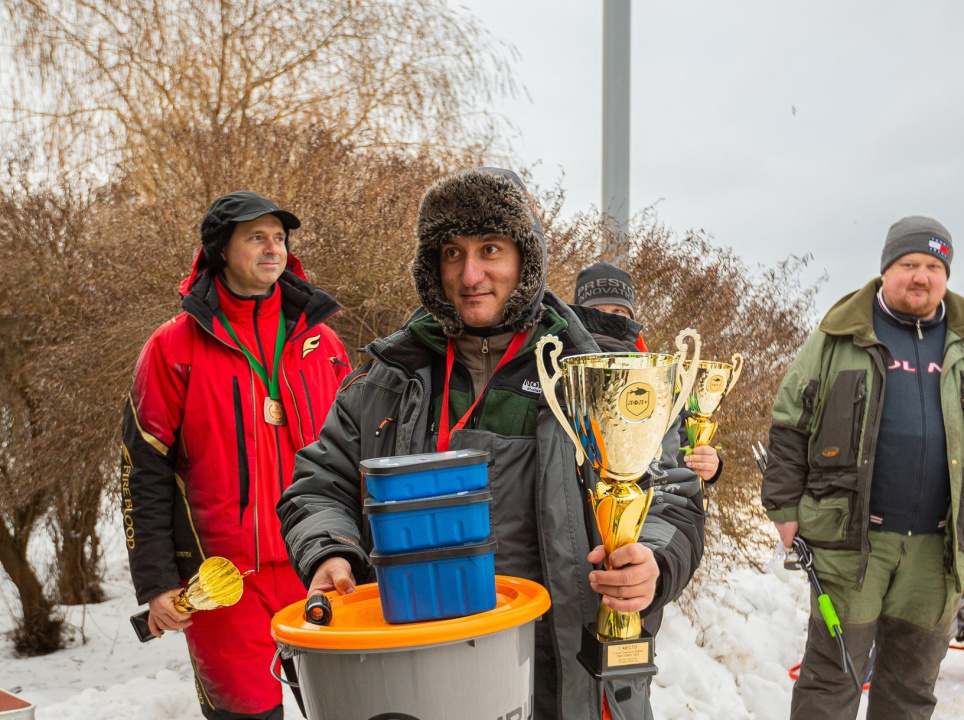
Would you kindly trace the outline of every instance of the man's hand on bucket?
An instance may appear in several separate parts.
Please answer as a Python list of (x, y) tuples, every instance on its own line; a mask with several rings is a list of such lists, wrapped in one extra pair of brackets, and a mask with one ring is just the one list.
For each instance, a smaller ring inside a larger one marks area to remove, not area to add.
[(148, 623), (153, 636), (160, 638), (165, 630), (175, 631), (184, 629), (192, 625), (191, 615), (180, 611), (175, 607), (173, 601), (181, 593), (180, 589), (173, 589), (161, 593), (148, 601), (149, 609)]
[(614, 550), (607, 560), (604, 547), (600, 545), (593, 549), (588, 556), (589, 562), (593, 564), (607, 563), (611, 570), (593, 570), (589, 576), (592, 588), (603, 596), (603, 601), (612, 610), (624, 612), (636, 612), (646, 608), (653, 602), (658, 577), (660, 572), (652, 550), (639, 542), (627, 544)]
[(330, 591), (334, 589), (341, 595), (353, 593), (355, 589), (355, 582), (350, 563), (342, 557), (334, 556), (325, 560), (317, 569), (312, 579), (308, 592), (308, 597)]

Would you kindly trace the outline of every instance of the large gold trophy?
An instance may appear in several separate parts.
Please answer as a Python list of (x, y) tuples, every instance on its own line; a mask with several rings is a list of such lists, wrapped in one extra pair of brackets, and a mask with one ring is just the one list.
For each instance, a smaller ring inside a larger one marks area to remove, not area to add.
[[(694, 447), (709, 445), (717, 430), (719, 424), (711, 419), (712, 414), (716, 412), (739, 378), (743, 365), (743, 357), (739, 352), (731, 357), (731, 363), (704, 360), (697, 363), (696, 379), (689, 394), (688, 407), (693, 416), (686, 418), (686, 430), (690, 453)], [(703, 503), (705, 512), (708, 506), (708, 500), (704, 494)], [(706, 478), (701, 478), (701, 484)]]
[[(696, 330), (686, 329), (675, 338), (680, 356), (654, 353), (605, 353), (573, 356), (558, 360), (563, 346), (556, 336), (545, 336), (537, 345), (537, 365), (543, 392), (552, 411), (575, 445), (578, 465), (587, 459), (601, 478), (591, 494), (597, 524), (607, 555), (621, 546), (636, 542), (651, 504), (654, 482), (650, 478), (644, 490), (637, 483), (660, 457), (663, 438), (687, 400), (695, 378), (701, 342)], [(639, 614), (614, 611), (601, 602), (595, 628), (585, 627), (579, 660), (598, 679), (619, 676), (654, 674), (656, 670), (652, 662), (652, 636), (642, 628)], [(561, 381), (567, 411), (558, 404), (555, 387)], [(547, 348), (553, 371), (551, 378), (544, 365)]]
[[(232, 562), (222, 557), (210, 557), (203, 561), (197, 572), (174, 599), (173, 604), (178, 611), (185, 613), (192, 613), (199, 610), (211, 610), (233, 605), (241, 598), (243, 591), (243, 576)], [(146, 642), (154, 637), (150, 632), (148, 624), (149, 610), (130, 617), (141, 642)]]

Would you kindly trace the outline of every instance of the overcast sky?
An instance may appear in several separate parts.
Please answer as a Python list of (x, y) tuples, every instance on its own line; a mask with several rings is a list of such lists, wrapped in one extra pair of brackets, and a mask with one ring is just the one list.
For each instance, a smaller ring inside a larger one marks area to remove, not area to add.
[[(772, 265), (792, 253), (814, 255), (809, 281), (826, 272), (829, 277), (817, 299), (820, 312), (879, 272), (880, 250), (890, 223), (909, 214), (931, 215), (946, 225), (963, 253), (949, 286), (958, 293), (964, 289), (964, 2), (728, 0), (636, 0), (632, 5), (632, 85), (631, 212), (657, 202), (658, 217), (678, 232), (704, 228), (717, 244), (731, 246), (747, 263)], [(536, 166), (536, 182), (549, 186), (564, 170), (570, 213), (600, 203), (602, 1), (596, 0), (452, 0), (481, 19), (494, 35), (513, 44), (521, 55), (516, 71), (529, 93), (498, 107), (520, 131), (513, 145), (523, 164)]]

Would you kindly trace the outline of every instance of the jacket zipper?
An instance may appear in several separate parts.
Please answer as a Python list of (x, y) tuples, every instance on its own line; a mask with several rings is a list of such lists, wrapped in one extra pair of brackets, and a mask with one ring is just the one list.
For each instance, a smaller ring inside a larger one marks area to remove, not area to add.
[[(870, 549), (869, 525), (870, 507), (870, 490), (874, 467), (875, 457), (875, 452), (868, 452), (865, 462), (866, 468), (863, 484), (858, 483), (858, 495), (862, 497), (861, 559), (857, 574), (857, 591), (861, 590), (866, 572)], [(877, 438), (886, 387), (886, 367), (879, 353), (871, 352), (876, 347), (884, 348), (883, 344), (875, 340), (872, 344), (863, 348), (868, 354), (880, 384), (875, 406), (871, 407), (868, 401), (868, 410), (874, 411), (872, 433), (863, 432), (866, 444), (868, 438)], [(869, 393), (873, 399), (874, 380), (872, 375)], [(860, 467), (860, 455), (857, 456), (858, 468)], [(871, 447), (876, 448), (876, 439)]]
[[(920, 452), (917, 464), (918, 471), (915, 498), (911, 520), (911, 529), (907, 531), (908, 537), (912, 535), (915, 526), (919, 508), (923, 482), (923, 463), (926, 456), (927, 433), (926, 426), (926, 419), (924, 399), (923, 374), (919, 343), (915, 341), (914, 346), (917, 371), (919, 400), (920, 398), (921, 436), (922, 440)], [(920, 334), (920, 322), (918, 318), (917, 323), (918, 334)]]
[(491, 356), (489, 352), (488, 341), (488, 337), (483, 337), (482, 342), (481, 352), (483, 356), (485, 364), (485, 373), (486, 385), (491, 378), (492, 373), (491, 362)]
[[(392, 367), (402, 372), (406, 376), (415, 379), (421, 390), (421, 402), (426, 402), (426, 389), (424, 381), (417, 373), (413, 374), (406, 368), (400, 364), (387, 359), (378, 350), (373, 347), (369, 346), (368, 349), (370, 355), (376, 360), (389, 367)], [(402, 418), (400, 413), (397, 419), (396, 432), (400, 431), (402, 426)], [(420, 407), (416, 407), (414, 412), (408, 416), (407, 421), (411, 421), (412, 418), (417, 416)], [(396, 435), (396, 446), (399, 438)], [(429, 397), (428, 402), (432, 401)], [(411, 442), (409, 449), (411, 451)]]
[[(297, 412), (297, 401), (293, 389), (283, 368), (283, 362), (282, 364), (280, 373), (291, 396), (295, 411), (294, 413), (297, 418), (299, 435), (302, 445), (306, 444), (301, 419), (300, 413)], [(284, 489), (282, 477), (282, 490)], [(280, 446), (279, 448), (279, 460), (280, 458)]]
[(253, 476), (254, 480), (254, 531), (255, 553), (254, 563), (256, 572), (260, 571), (259, 515), (259, 495), (258, 491), (259, 483), (259, 476), (257, 459), (258, 451), (257, 414), (254, 385), (254, 371), (249, 367), (249, 376), (251, 391), (252, 408), (253, 416), (254, 455), (255, 460)]

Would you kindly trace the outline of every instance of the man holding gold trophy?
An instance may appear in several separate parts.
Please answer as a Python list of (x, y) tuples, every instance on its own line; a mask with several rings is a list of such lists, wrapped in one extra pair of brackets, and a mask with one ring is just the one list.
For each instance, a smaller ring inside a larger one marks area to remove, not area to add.
[[(534, 719), (539, 720), (624, 720), (650, 717), (647, 677), (639, 674), (605, 677), (600, 685), (579, 659), (586, 624), (595, 629), (602, 599), (621, 640), (644, 622), (651, 631), (661, 608), (678, 597), (699, 565), (703, 549), (703, 519), (698, 478), (690, 470), (675, 467), (679, 443), (671, 409), (678, 364), (672, 356), (653, 356), (638, 382), (632, 372), (598, 388), (602, 395), (579, 421), (604, 422), (603, 410), (621, 408), (647, 427), (645, 450), (600, 430), (602, 440), (585, 452), (568, 421), (561, 425), (554, 410), (556, 379), (547, 387), (536, 360), (563, 364), (571, 354), (604, 358), (592, 334), (603, 333), (632, 344), (639, 336), (640, 324), (589, 310), (579, 315), (545, 288), (546, 247), (537, 207), (520, 179), (511, 171), (481, 167), (441, 179), (425, 192), (420, 209), (412, 273), (421, 306), (399, 332), (368, 345), (372, 360), (345, 381), (318, 440), (297, 455), (294, 484), (285, 493), (278, 509), (292, 561), (311, 593), (336, 589), (343, 594), (372, 578), (370, 530), (362, 514), (363, 492), (357, 473), (360, 459), (469, 448), (491, 452), (492, 529), (499, 546), (495, 556), (496, 573), (536, 580), (549, 590), (553, 607), (536, 625)], [(648, 472), (665, 485), (664, 501), (648, 512), (621, 481)], [(631, 469), (609, 466), (599, 453), (617, 455), (630, 451)], [(609, 512), (618, 519), (602, 539), (595, 519)], [(588, 502), (590, 490), (602, 499), (594, 511)], [(597, 488), (601, 480), (613, 486), (607, 493)]]

